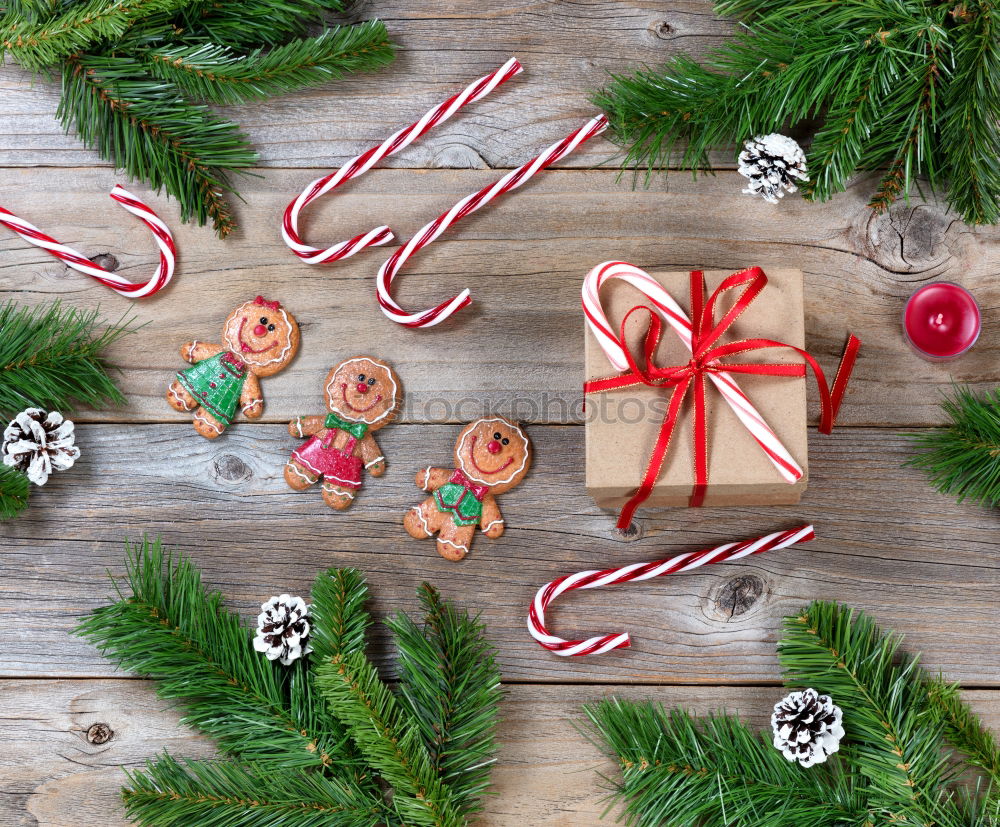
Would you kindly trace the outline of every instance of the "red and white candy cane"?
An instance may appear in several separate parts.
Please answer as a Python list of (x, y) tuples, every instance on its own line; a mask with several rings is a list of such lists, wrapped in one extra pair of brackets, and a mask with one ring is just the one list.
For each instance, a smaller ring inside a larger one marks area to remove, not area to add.
[(403, 326), (421, 328), (435, 326), (472, 301), (468, 289), (432, 308), (412, 313), (405, 310), (392, 299), (390, 290), (393, 280), (411, 256), (436, 239), (452, 224), (476, 211), (497, 197), (521, 186), (537, 173), (569, 154), (586, 141), (604, 131), (608, 124), (607, 118), (600, 114), (562, 140), (554, 144), (533, 160), (517, 168), (496, 182), (468, 196), (456, 204), (451, 209), (423, 227), (410, 241), (396, 251), (382, 266), (377, 276), (377, 293), (379, 304), (387, 317)]
[(753, 540), (726, 544), (710, 549), (682, 554), (668, 559), (635, 564), (615, 569), (584, 571), (562, 577), (547, 584), (538, 591), (529, 611), (528, 628), (531, 636), (545, 648), (560, 656), (581, 656), (602, 653), (631, 646), (629, 633), (613, 633), (581, 640), (570, 641), (551, 634), (546, 627), (545, 612), (553, 600), (567, 591), (596, 588), (649, 579), (689, 570), (705, 565), (733, 560), (809, 541), (815, 538), (813, 525), (807, 525), (794, 529), (770, 534)]
[(150, 229), (159, 248), (160, 258), (156, 271), (148, 281), (143, 283), (134, 283), (99, 266), (78, 252), (40, 231), (37, 227), (0, 206), (0, 224), (7, 227), (32, 244), (41, 248), (62, 261), (69, 267), (89, 276), (118, 293), (129, 298), (139, 298), (153, 295), (165, 286), (173, 276), (176, 260), (176, 250), (172, 233), (163, 221), (144, 203), (119, 185), (115, 185), (109, 195), (127, 211), (136, 216)]
[[(646, 272), (628, 263), (620, 261), (609, 261), (596, 266), (585, 277), (582, 290), (582, 304), (587, 323), (615, 370), (624, 371), (630, 367), (622, 344), (609, 324), (599, 298), (600, 289), (609, 280), (619, 278), (637, 288), (652, 304), (659, 315), (672, 327), (688, 350), (692, 349), (692, 325), (686, 313), (661, 284)], [(787, 483), (794, 483), (803, 476), (803, 470), (780, 441), (774, 431), (754, 406), (730, 373), (713, 371), (707, 375)]]
[(416, 122), (392, 135), (381, 144), (371, 148), (346, 163), (336, 172), (317, 179), (307, 186), (285, 209), (281, 234), (289, 248), (307, 264), (319, 264), (347, 258), (370, 246), (381, 246), (395, 237), (390, 228), (384, 225), (325, 249), (313, 247), (303, 242), (298, 231), (299, 214), (305, 206), (348, 181), (365, 173), (381, 160), (402, 150), (435, 126), (447, 120), (465, 105), (480, 100), (502, 84), (522, 71), (522, 66), (516, 58), (511, 58), (499, 69), (477, 80), (461, 91), (432, 109)]

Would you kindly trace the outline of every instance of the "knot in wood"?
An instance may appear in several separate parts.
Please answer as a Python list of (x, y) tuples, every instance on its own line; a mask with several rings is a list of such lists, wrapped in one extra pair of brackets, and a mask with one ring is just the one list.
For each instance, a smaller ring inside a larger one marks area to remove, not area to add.
[(88, 260), (107, 271), (112, 272), (116, 271), (120, 265), (118, 259), (109, 252), (95, 255)]
[(886, 271), (898, 274), (918, 274), (936, 275), (953, 256), (948, 244), (947, 234), (953, 222), (943, 211), (932, 205), (909, 206), (899, 201), (883, 213), (871, 213), (865, 229), (864, 246), (869, 257)]
[(659, 39), (668, 40), (676, 33), (676, 28), (666, 21), (661, 21), (651, 27), (654, 35)]
[(86, 733), (87, 742), (93, 745), (102, 745), (111, 740), (114, 735), (113, 729), (106, 723), (95, 723), (89, 727)]
[(731, 619), (746, 613), (758, 602), (765, 592), (765, 584), (762, 578), (753, 574), (744, 574), (730, 579), (719, 589), (712, 600), (712, 614), (722, 619)]
[(217, 478), (225, 482), (234, 483), (245, 482), (253, 476), (253, 470), (235, 454), (220, 454), (214, 461), (214, 467)]

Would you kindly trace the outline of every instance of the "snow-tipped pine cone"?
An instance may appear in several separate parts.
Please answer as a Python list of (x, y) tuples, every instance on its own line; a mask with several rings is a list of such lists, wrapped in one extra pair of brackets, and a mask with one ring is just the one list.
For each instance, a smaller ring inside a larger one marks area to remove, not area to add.
[(791, 693), (775, 705), (771, 721), (774, 738), (773, 744), (790, 761), (796, 761), (806, 768), (824, 762), (828, 756), (839, 749), (839, 741), (845, 734), (842, 725), (842, 710), (834, 704), (828, 695), (819, 695), (812, 687), (804, 690)]

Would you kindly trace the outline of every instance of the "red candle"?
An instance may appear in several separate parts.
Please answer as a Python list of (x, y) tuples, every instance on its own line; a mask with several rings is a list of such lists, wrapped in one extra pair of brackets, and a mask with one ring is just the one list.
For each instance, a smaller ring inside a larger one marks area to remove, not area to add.
[(912, 294), (904, 308), (903, 319), (904, 331), (909, 342), (918, 355), (930, 361), (944, 361), (958, 357), (970, 349), (979, 336), (981, 327), (981, 316), (979, 308), (971, 294), (959, 285), (947, 282), (936, 282), (921, 287)]

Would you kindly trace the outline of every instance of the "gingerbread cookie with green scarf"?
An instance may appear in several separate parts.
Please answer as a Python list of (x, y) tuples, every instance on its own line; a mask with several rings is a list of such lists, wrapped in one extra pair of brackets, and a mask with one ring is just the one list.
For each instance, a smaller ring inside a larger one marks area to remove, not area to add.
[(290, 435), (310, 438), (293, 452), (284, 469), (285, 480), (292, 489), (303, 490), (323, 479), (322, 496), (327, 505), (337, 510), (349, 508), (362, 484), (363, 471), (367, 470), (372, 476), (382, 476), (387, 464), (372, 433), (394, 420), (402, 401), (402, 389), (398, 377), (387, 363), (371, 357), (356, 357), (344, 361), (330, 370), (324, 385), (328, 414), (299, 417), (289, 423)]
[(187, 342), (180, 348), (181, 356), (194, 366), (179, 373), (169, 387), (166, 396), (168, 402), (175, 410), (194, 413), (194, 428), (207, 439), (219, 437), (241, 411), (248, 419), (262, 416), (264, 403), (259, 378), (274, 375), (286, 367), (297, 353), (300, 340), (297, 322), (279, 303), (259, 297), (240, 305), (227, 318), (223, 327), (223, 345), (196, 341)]
[(432, 492), (432, 496), (410, 510), (404, 519), (404, 527), (411, 536), (418, 539), (436, 536), (437, 551), (446, 559), (459, 561), (469, 552), (476, 526), (489, 538), (499, 538), (504, 530), (504, 521), (496, 497), (521, 483), (528, 472), (532, 458), (531, 442), (521, 428), (505, 418), (491, 417), (472, 422), (462, 430), (455, 444), (453, 469), (428, 467), (416, 473), (416, 483), (422, 490)]

